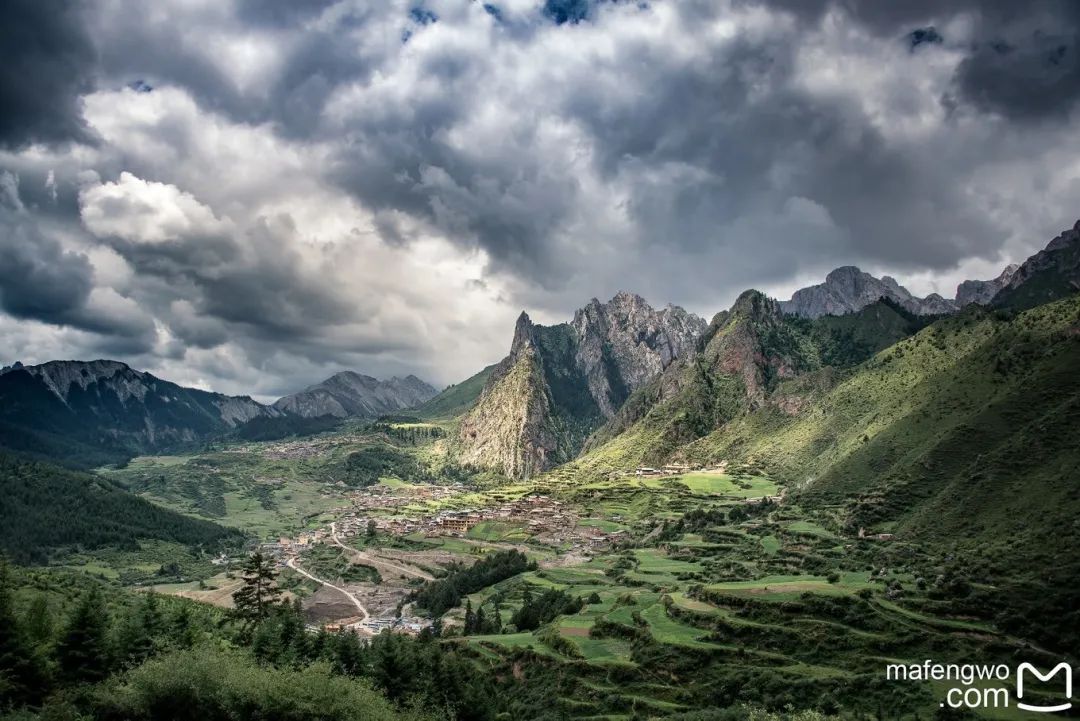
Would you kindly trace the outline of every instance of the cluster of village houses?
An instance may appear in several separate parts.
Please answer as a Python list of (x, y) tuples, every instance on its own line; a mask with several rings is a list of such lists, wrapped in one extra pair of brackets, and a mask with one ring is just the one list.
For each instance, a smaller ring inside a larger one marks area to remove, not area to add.
[(449, 536), (462, 537), (478, 524), (493, 521), (520, 526), (526, 535), (544, 543), (555, 545), (570, 544), (574, 550), (606, 547), (625, 536), (625, 531), (606, 532), (600, 528), (579, 525), (577, 517), (566, 505), (545, 495), (533, 495), (486, 509), (445, 510), (419, 519), (399, 518), (367, 518), (362, 509), (346, 512), (339, 524), (341, 536), (350, 537), (366, 533), (369, 521), (374, 520), (376, 529), (380, 532), (395, 535), (406, 535), (420, 533), (427, 537)]
[(692, 466), (685, 464), (672, 463), (658, 467), (640, 466), (635, 469), (634, 475), (638, 477), (659, 477), (679, 475), (690, 471), (699, 469), (700, 466)]
[[(376, 486), (354, 495), (351, 499), (354, 506), (338, 508), (336, 526), (339, 537), (346, 539), (367, 534), (371, 521), (379, 533), (397, 536), (419, 534), (431, 538), (442, 536), (463, 537), (478, 524), (494, 521), (520, 527), (524, 535), (542, 543), (559, 546), (568, 544), (572, 551), (585, 551), (606, 548), (628, 536), (625, 530), (609, 531), (579, 522), (577, 515), (563, 503), (544, 495), (532, 495), (489, 508), (444, 510), (416, 518), (372, 514), (371, 511), (386, 511), (414, 503), (417, 499), (438, 500), (452, 496), (459, 489), (437, 486), (412, 487), (408, 496), (398, 495), (388, 488)], [(321, 542), (330, 540), (330, 531), (327, 527), (299, 532), (295, 537), (283, 537), (261, 545), (262, 552), (276, 559), (283, 566), (287, 559)]]
[(392, 631), (414, 635), (432, 626), (432, 620), (418, 617), (390, 617), (388, 618), (369, 618), (359, 623), (332, 623), (324, 624), (320, 627), (331, 633), (335, 633), (344, 630), (354, 630), (365, 631), (373, 635), (377, 635), (382, 631), (388, 629)]
[[(608, 547), (628, 536), (625, 530), (611, 531), (581, 523), (569, 506), (548, 496), (536, 494), (483, 509), (447, 509), (414, 518), (394, 513), (396, 509), (425, 500), (444, 500), (461, 493), (461, 488), (446, 486), (413, 486), (405, 493), (380, 485), (349, 494), (350, 505), (334, 510), (336, 534), (343, 540), (367, 534), (371, 523), (379, 533), (398, 536), (421, 534), (426, 537), (462, 537), (480, 523), (499, 522), (522, 529), (522, 534), (542, 543), (569, 547), (570, 551), (585, 552)], [(275, 559), (279, 567), (285, 566), (289, 559), (322, 542), (332, 542), (330, 528), (304, 530), (293, 537), (284, 536), (261, 545), (261, 551)], [(370, 617), (361, 622), (344, 621), (324, 626), (331, 631), (348, 628), (377, 635), (383, 629), (416, 634), (431, 624), (430, 620), (417, 617)]]

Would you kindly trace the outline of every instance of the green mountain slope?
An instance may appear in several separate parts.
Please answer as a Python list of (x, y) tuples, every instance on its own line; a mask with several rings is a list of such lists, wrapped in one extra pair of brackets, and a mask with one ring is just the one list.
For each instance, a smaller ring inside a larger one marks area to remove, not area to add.
[(73, 471), (42, 463), (30, 462), (0, 454), (0, 549), (18, 563), (41, 563), (64, 551), (109, 548), (133, 549), (142, 540), (164, 540), (191, 546), (202, 545), (212, 549), (225, 542), (241, 540), (240, 532), (209, 522), (191, 518), (155, 505), (136, 496), (102, 477)]
[(426, 420), (447, 420), (455, 418), (466, 412), (475, 404), (496, 364), (491, 364), (466, 380), (448, 387), (429, 400), (407, 411), (410, 414)]
[(544, 376), (544, 367), (532, 333), (522, 334), (520, 322), (512, 353), (494, 369), (481, 396), (460, 424), (461, 449), (460, 458), (463, 463), (474, 466), (496, 468), (510, 477), (529, 477), (556, 463), (568, 461), (562, 449), (567, 445), (565, 429), (553, 410), (554, 404)]
[(633, 394), (615, 417), (591, 437), (586, 446), (587, 454), (576, 462), (577, 467), (602, 473), (644, 462), (661, 463), (686, 444), (751, 411), (773, 405), (788, 413), (795, 412), (817, 394), (836, 382), (838, 371), (856, 364), (923, 327), (931, 320), (916, 316), (889, 300), (882, 300), (847, 316), (826, 316), (813, 320), (784, 315), (776, 302), (755, 291), (747, 291), (737, 301), (731, 310), (717, 314), (704, 338), (700, 352), (674, 363), (666, 372)]
[(1080, 491), (1075, 474), (1080, 465), (1080, 438), (1075, 434), (1080, 418), (1080, 297), (1075, 296), (1013, 316), (976, 307), (942, 320), (875, 356), (849, 377), (792, 416), (772, 406), (746, 416), (684, 449), (686, 457), (703, 462), (732, 461), (757, 465), (792, 485), (807, 502), (846, 504), (850, 527), (881, 527), (941, 540), (1001, 543), (1003, 553), (1022, 545), (1034, 553), (1043, 544), (1049, 553), (1063, 534), (1077, 534), (1072, 517)]

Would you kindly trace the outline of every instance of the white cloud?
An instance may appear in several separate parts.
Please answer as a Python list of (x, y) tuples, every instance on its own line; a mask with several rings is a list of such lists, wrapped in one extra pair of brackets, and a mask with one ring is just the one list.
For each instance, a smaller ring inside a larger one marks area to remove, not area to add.
[(99, 237), (113, 236), (136, 243), (158, 243), (202, 236), (217, 236), (231, 232), (229, 224), (217, 218), (211, 210), (187, 193), (170, 184), (146, 181), (127, 172), (122, 172), (118, 181), (84, 187), (80, 193), (81, 220), (89, 230)]
[[(478, 3), (431, 0), (423, 5), (439, 18), (423, 26), (409, 17), (413, 2), (298, 4), (196, 2), (144, 4), (120, 0), (92, 8), (88, 29), (102, 49), (99, 88), (81, 97), (85, 125), (97, 142), (0, 151), (0, 188), (80, 281), (79, 293), (18, 306), (23, 316), (47, 315), (49, 324), (0, 316), (0, 341), (25, 360), (112, 352), (171, 380), (266, 397), (294, 390), (346, 366), (377, 375), (415, 372), (438, 383), (458, 381), (506, 353), (516, 312), (525, 307), (539, 322), (561, 322), (590, 298), (634, 289), (656, 304), (676, 302), (708, 317), (752, 285), (782, 296), (842, 263), (896, 276), (915, 291), (948, 294), (963, 277), (991, 277), (1004, 263), (1021, 260), (1074, 220), (1080, 180), (1080, 135), (1068, 121), (1026, 127), (947, 99), (979, 29), (968, 7), (940, 19), (945, 42), (910, 49), (902, 22), (887, 32), (861, 19), (862, 6), (803, 17), (747, 2), (599, 3), (586, 22), (558, 26), (543, 19), (538, 0), (505, 0), (499, 22)], [(28, 268), (50, 268), (20, 252)]]

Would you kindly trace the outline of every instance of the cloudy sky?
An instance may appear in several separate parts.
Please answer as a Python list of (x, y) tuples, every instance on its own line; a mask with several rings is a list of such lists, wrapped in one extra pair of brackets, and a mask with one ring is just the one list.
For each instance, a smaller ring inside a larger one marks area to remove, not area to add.
[(507, 352), (515, 316), (524, 307), (539, 322), (561, 321), (589, 299), (633, 289), (655, 304), (677, 303), (708, 317), (750, 286), (784, 297), (844, 263), (895, 276), (915, 292), (952, 296), (959, 279), (994, 277), (1007, 262), (1021, 261), (1080, 217), (1080, 4), (1071, 0), (909, 0), (903, 3), (850, 0), (489, 0), (100, 0), (64, 3), (6, 0), (0, 12), (0, 363), (105, 357), (121, 359), (177, 382), (268, 399), (347, 367), (379, 376), (415, 372), (437, 384), (458, 381)]

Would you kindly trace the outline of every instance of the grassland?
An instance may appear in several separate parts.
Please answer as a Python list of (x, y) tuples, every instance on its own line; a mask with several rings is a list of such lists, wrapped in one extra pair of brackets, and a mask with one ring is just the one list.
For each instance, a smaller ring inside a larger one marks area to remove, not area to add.
[[(939, 706), (941, 690), (930, 685), (886, 685), (882, 681), (886, 659), (1008, 659), (1024, 645), (986, 619), (975, 618), (964, 590), (948, 587), (949, 558), (908, 543), (859, 539), (845, 532), (837, 515), (828, 509), (809, 510), (793, 504), (759, 504), (673, 479), (653, 483), (628, 477), (593, 483), (581, 494), (549, 479), (544, 491), (568, 494), (596, 514), (588, 523), (615, 523), (632, 531), (632, 543), (569, 567), (541, 563), (541, 569), (502, 582), (468, 597), (472, 607), (510, 619), (529, 588), (533, 596), (548, 588), (591, 600), (579, 613), (561, 616), (534, 632), (525, 633), (508, 626), (504, 634), (465, 637), (478, 662), (496, 669), (523, 663), (572, 669), (553, 702), (571, 718), (629, 718), (628, 708), (659, 718), (686, 709), (745, 701), (876, 714), (880, 708), (899, 718), (931, 717)], [(686, 510), (728, 515), (690, 529), (684, 520)], [(777, 486), (763, 477), (752, 483), (757, 491), (773, 496)], [(460, 613), (451, 611), (447, 622), (460, 621)]]
[[(936, 324), (851, 368), (778, 383), (773, 402), (738, 416), (679, 450), (689, 461), (726, 470), (652, 479), (627, 475), (649, 443), (669, 440), (665, 430), (642, 423), (581, 459), (525, 483), (479, 484), (449, 500), (418, 501), (401, 514), (493, 506), (534, 492), (555, 496), (574, 509), (584, 526), (627, 533), (618, 545), (566, 563), (558, 548), (540, 545), (517, 524), (491, 521), (475, 526), (465, 538), (406, 537), (398, 542), (416, 549), (441, 549), (467, 561), (508, 543), (524, 547), (540, 567), (468, 595), (472, 608), (503, 619), (504, 633), (460, 637), (463, 607), (446, 613), (446, 640), (500, 677), (555, 679), (543, 700), (568, 718), (644, 719), (742, 703), (840, 711), (853, 718), (930, 718), (939, 711), (942, 687), (884, 683), (885, 662), (1012, 662), (1021, 656), (1043, 665), (1075, 653), (1066, 627), (1075, 616), (1073, 560), (1051, 553), (1075, 543), (1076, 467), (1080, 399), (1080, 301), (1069, 300), (1010, 317), (976, 309)], [(332, 438), (318, 455), (277, 460), (258, 444), (188, 459), (139, 460), (117, 476), (146, 496), (204, 517), (223, 507), (221, 518), (264, 534), (314, 523), (336, 500), (341, 460), (351, 449), (373, 441), (345, 433)], [(531, 632), (518, 629), (509, 620), (527, 603), (552, 589), (586, 601), (579, 612), (558, 615)], [(1029, 618), (1060, 618), (1059, 639), (1037, 632)], [(408, 450), (422, 460), (438, 459), (441, 440)], [(379, 482), (401, 490), (404, 481), (388, 475)], [(183, 484), (197, 478), (198, 495)]]

